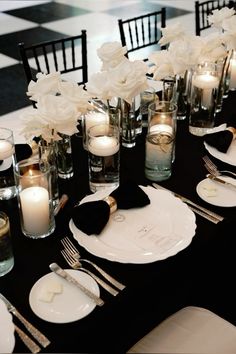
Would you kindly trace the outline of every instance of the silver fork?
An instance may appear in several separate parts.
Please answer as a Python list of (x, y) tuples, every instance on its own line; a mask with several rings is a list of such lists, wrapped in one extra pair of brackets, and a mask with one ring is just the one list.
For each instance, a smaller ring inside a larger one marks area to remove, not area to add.
[(67, 250), (68, 249), (65, 249), (61, 251), (62, 254), (67, 263), (74, 269), (83, 271), (89, 275), (101, 286), (111, 294), (115, 297), (118, 293), (118, 291), (105, 282), (100, 278), (93, 273), (87, 269), (82, 267), (82, 264), (70, 254)]
[(61, 240), (61, 241), (65, 249), (76, 259), (83, 262), (83, 261), (93, 266), (103, 277), (120, 290), (123, 290), (126, 286), (120, 282), (115, 279), (110, 275), (102, 269), (97, 265), (91, 261), (80, 257), (80, 254), (78, 250), (70, 240), (68, 237), (66, 237)]
[(218, 170), (217, 166), (213, 163), (207, 155), (203, 157), (204, 163), (205, 161), (205, 166), (210, 173), (216, 176), (219, 176), (223, 174), (224, 173), (228, 173), (235, 177), (236, 177), (236, 173), (233, 172), (228, 170)]

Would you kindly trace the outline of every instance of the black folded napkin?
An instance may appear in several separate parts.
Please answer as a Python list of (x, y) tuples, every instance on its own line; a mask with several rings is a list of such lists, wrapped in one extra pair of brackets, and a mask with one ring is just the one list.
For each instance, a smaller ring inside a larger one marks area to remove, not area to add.
[[(27, 144), (15, 144), (15, 152), (17, 161), (20, 161), (29, 158), (32, 154), (32, 148)], [(0, 160), (0, 165), (2, 164), (3, 160)]]
[(226, 153), (232, 141), (236, 135), (236, 129), (232, 127), (229, 127), (225, 129), (225, 130), (214, 133), (208, 134), (204, 136), (204, 139), (206, 143), (215, 148), (219, 151), (225, 153)]
[(94, 234), (99, 235), (108, 221), (111, 213), (117, 209), (128, 209), (132, 208), (143, 207), (150, 204), (150, 200), (146, 194), (138, 185), (131, 182), (127, 182), (124, 184), (122, 184), (107, 197), (103, 200), (88, 202), (84, 203), (73, 208), (72, 215), (72, 219), (77, 228), (88, 235)]

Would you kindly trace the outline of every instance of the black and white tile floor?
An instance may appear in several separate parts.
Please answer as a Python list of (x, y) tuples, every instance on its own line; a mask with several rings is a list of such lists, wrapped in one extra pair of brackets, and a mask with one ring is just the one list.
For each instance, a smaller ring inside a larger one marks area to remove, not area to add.
[(24, 74), (17, 47), (17, 43), (23, 42), (27, 45), (43, 41), (79, 34), (83, 28), (87, 30), (88, 62), (88, 72), (89, 76), (94, 72), (100, 70), (100, 63), (95, 51), (105, 42), (117, 40), (120, 41), (117, 19), (121, 18), (125, 19), (158, 10), (162, 7), (166, 7), (167, 15), (167, 24), (177, 20), (183, 22), (187, 30), (194, 33), (195, 28), (194, 17), (194, 0), (168, 0), (164, 1), (150, 0), (60, 0), (53, 1), (43, 0), (30, 0), (26, 1), (18, 0), (0, 0), (0, 85), (1, 89), (0, 100), (0, 119), (7, 118), (9, 113), (30, 105), (29, 101), (25, 94), (27, 88)]

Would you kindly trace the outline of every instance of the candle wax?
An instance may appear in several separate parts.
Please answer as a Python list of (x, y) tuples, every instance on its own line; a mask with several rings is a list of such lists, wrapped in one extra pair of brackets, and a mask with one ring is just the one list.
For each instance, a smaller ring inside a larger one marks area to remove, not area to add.
[(36, 234), (43, 234), (47, 232), (49, 227), (50, 220), (49, 213), (49, 193), (45, 188), (41, 187), (30, 187), (21, 191), (19, 195), (20, 199), (21, 208), (24, 228), (27, 233), (38, 235)]
[(104, 156), (102, 157), (114, 155), (115, 153), (119, 151), (119, 144), (116, 138), (112, 137), (104, 136), (100, 136), (98, 137), (94, 137), (94, 138), (90, 140), (88, 148), (91, 153), (97, 156)]
[(9, 142), (4, 140), (0, 140), (0, 160), (4, 160), (12, 156), (14, 152), (14, 146)]

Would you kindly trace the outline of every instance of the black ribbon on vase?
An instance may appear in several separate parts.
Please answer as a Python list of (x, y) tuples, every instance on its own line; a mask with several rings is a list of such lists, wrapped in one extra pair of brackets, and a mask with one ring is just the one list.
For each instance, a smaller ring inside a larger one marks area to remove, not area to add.
[(99, 235), (108, 222), (111, 213), (118, 209), (127, 209), (143, 207), (150, 204), (150, 200), (146, 193), (135, 183), (129, 181), (121, 185), (110, 194), (109, 196), (102, 200), (83, 203), (73, 208), (72, 215), (72, 219), (77, 228), (88, 235), (94, 234)]
[(209, 145), (215, 148), (219, 151), (223, 153), (226, 153), (233, 140), (236, 138), (236, 128), (232, 127), (227, 127), (225, 130), (214, 133), (206, 134), (204, 137), (205, 142)]

